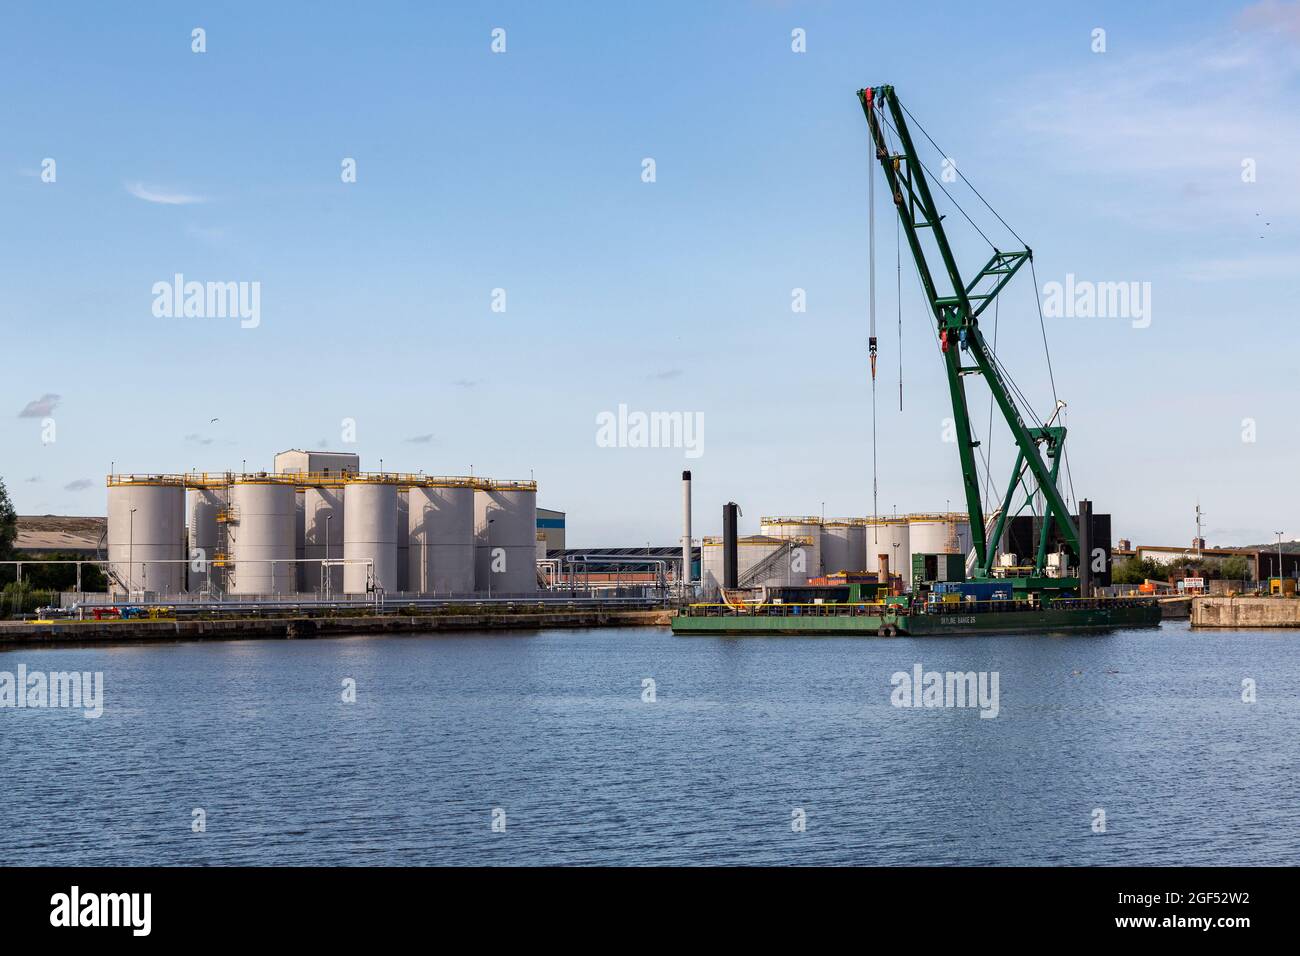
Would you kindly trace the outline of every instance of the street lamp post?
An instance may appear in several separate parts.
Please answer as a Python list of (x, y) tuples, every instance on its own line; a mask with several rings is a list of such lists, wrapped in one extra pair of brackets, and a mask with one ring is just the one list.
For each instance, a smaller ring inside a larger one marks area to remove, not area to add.
[[(330, 600), (332, 595), (332, 565), (322, 562), (323, 580), (323, 589), (326, 600)], [(324, 559), (327, 563), (330, 559), (330, 551), (329, 547), (330, 531), (330, 523), (333, 516), (332, 512), (325, 515), (325, 546)]]
[(1282, 547), (1282, 539), (1283, 531), (1274, 531), (1278, 539), (1278, 558), (1279, 562), (1277, 575), (1279, 579), (1279, 589), (1281, 589), (1281, 580), (1283, 576)]

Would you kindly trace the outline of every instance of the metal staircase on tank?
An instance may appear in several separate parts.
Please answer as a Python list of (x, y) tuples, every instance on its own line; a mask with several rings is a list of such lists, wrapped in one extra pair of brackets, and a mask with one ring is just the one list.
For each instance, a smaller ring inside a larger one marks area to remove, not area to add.
[[(209, 563), (208, 589), (219, 594), (228, 591), (233, 582), (232, 563), (229, 558), (230, 550), (229, 525), (238, 523), (238, 509), (230, 504), (217, 511), (216, 517), (217, 533), (216, 551)], [(214, 576), (222, 579), (219, 587), (214, 587)]]
[[(123, 592), (129, 595), (130, 590), (126, 582), (124, 582), (113, 565), (106, 563), (102, 565), (109, 582), (117, 584)], [(96, 559), (107, 562), (107, 521), (96, 543)]]
[(788, 558), (796, 548), (805, 546), (808, 542), (798, 539), (787, 539), (777, 550), (756, 564), (738, 578), (737, 589), (744, 589), (756, 581), (764, 579), (782, 560)]

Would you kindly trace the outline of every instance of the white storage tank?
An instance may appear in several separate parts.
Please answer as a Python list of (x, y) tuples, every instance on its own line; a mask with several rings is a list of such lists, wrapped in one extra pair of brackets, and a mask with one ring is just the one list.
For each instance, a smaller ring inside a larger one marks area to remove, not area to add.
[(344, 553), (345, 515), (344, 508), (344, 488), (340, 482), (304, 487), (302, 497), (304, 504), (304, 539), (303, 590), (308, 593), (327, 592), (334, 597), (344, 594), (343, 565), (333, 565), (328, 568), (328, 582), (322, 574), (322, 560), (342, 560)]
[(851, 519), (851, 526), (849, 534), (849, 557), (851, 566), (848, 570), (857, 571), (865, 571), (867, 566), (866, 551), (866, 520), (861, 518)]
[[(761, 535), (739, 537), (737, 541), (737, 576), (743, 588), (754, 588), (772, 584), (806, 584), (807, 574), (791, 574), (788, 557), (752, 581), (745, 581), (750, 572), (784, 547), (788, 539)], [(724, 574), (724, 539), (720, 537), (704, 537), (701, 546), (701, 592), (704, 597), (717, 598), (720, 592)]]
[(185, 486), (179, 477), (115, 475), (108, 478), (107, 547), (110, 568), (117, 580), (110, 580), (110, 589), (119, 594), (124, 590), (173, 594), (182, 591), (185, 578)]
[(475, 531), (476, 543), (475, 582), (476, 590), (495, 595), (528, 594), (537, 591), (536, 550), (536, 483), (531, 481), (486, 481), (475, 492)]
[(779, 583), (797, 584), (806, 583), (807, 579), (822, 576), (825, 572), (821, 549), (822, 531), (822, 519), (815, 517), (763, 517), (760, 521), (760, 532), (762, 536), (781, 538), (807, 538), (812, 543), (804, 545), (803, 561), (804, 569), (801, 575), (797, 567), (793, 568), (789, 581), (783, 581)]
[(955, 513), (928, 513), (910, 515), (908, 521), (912, 554), (939, 554), (968, 553), (970, 545), (969, 516)]
[(344, 503), (345, 513), (344, 544), (344, 591), (349, 594), (366, 594), (369, 568), (373, 568), (373, 587), (391, 593), (397, 591), (397, 484), (394, 479), (379, 476), (350, 478), (345, 485)]
[(411, 487), (409, 494), (409, 586), (412, 591), (425, 594), (471, 594), (475, 589), (475, 480), (467, 479), (430, 479), (428, 483)]
[(902, 517), (864, 518), (866, 563), (865, 570), (879, 574), (886, 568), (890, 574), (901, 575), (905, 588), (911, 585), (911, 551), (908, 518)]
[(296, 556), (297, 494), (292, 479), (270, 475), (246, 475), (235, 478), (230, 487), (229, 508), (226, 518), (229, 566), (227, 592), (238, 595), (284, 595), (293, 593), (297, 586)]
[(222, 528), (217, 518), (227, 508), (228, 492), (225, 485), (191, 483), (188, 494), (188, 537), (189, 547), (188, 582), (187, 589), (196, 595), (209, 587), (212, 591), (220, 591), (220, 573), (212, 562), (222, 550)]
[(862, 571), (866, 569), (865, 539), (865, 524), (863, 519), (845, 519), (828, 520), (822, 525), (821, 544), (822, 562), (825, 574), (832, 574), (842, 571)]

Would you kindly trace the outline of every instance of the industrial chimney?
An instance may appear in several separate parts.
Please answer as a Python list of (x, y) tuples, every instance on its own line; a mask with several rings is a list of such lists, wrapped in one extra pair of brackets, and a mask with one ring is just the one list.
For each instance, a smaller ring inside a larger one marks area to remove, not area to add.
[(734, 591), (738, 586), (738, 542), (737, 533), (739, 506), (732, 501), (724, 505), (723, 522), (723, 588)]
[(683, 530), (681, 568), (680, 580), (683, 596), (687, 596), (691, 593), (692, 573), (692, 513), (691, 490), (691, 472), (687, 470), (682, 472), (683, 516)]
[(1089, 599), (1092, 595), (1092, 581), (1091, 558), (1092, 542), (1091, 534), (1092, 528), (1092, 503), (1087, 498), (1077, 501), (1078, 521), (1079, 559), (1078, 575), (1080, 583), (1079, 587), (1080, 597)]

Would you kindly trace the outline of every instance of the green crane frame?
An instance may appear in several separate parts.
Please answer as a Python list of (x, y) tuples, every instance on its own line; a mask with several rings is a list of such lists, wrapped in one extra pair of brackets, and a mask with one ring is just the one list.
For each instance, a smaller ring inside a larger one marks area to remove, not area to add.
[[(1032, 259), (1031, 249), (1005, 252), (996, 249), (988, 262), (969, 283), (964, 283), (931, 193), (923, 165), (918, 159), (905, 116), (892, 85), (858, 90), (859, 100), (868, 122), (877, 158), (881, 164), (940, 334), (950, 342), (944, 357), (953, 411), (972, 541), (980, 574), (990, 577), (996, 549), (987, 539), (974, 449), (980, 444), (973, 439), (963, 376), (973, 373), (983, 376), (1015, 440), (1019, 453), (991, 542), (1000, 540), (1015, 490), (1021, 483), (1026, 466), (1046, 500), (1044, 525), (1035, 562), (1035, 575), (1044, 574), (1048, 520), (1053, 520), (1077, 561), (1081, 560), (1078, 531), (1056, 485), (1067, 430), (1061, 426), (1028, 427), (991, 356), (977, 320), (1024, 263)], [(920, 240), (919, 229), (930, 229), (952, 288), (951, 295), (940, 295)], [(902, 151), (891, 155), (876, 109), (888, 110)], [(962, 340), (976, 364), (964, 367), (958, 343)]]

